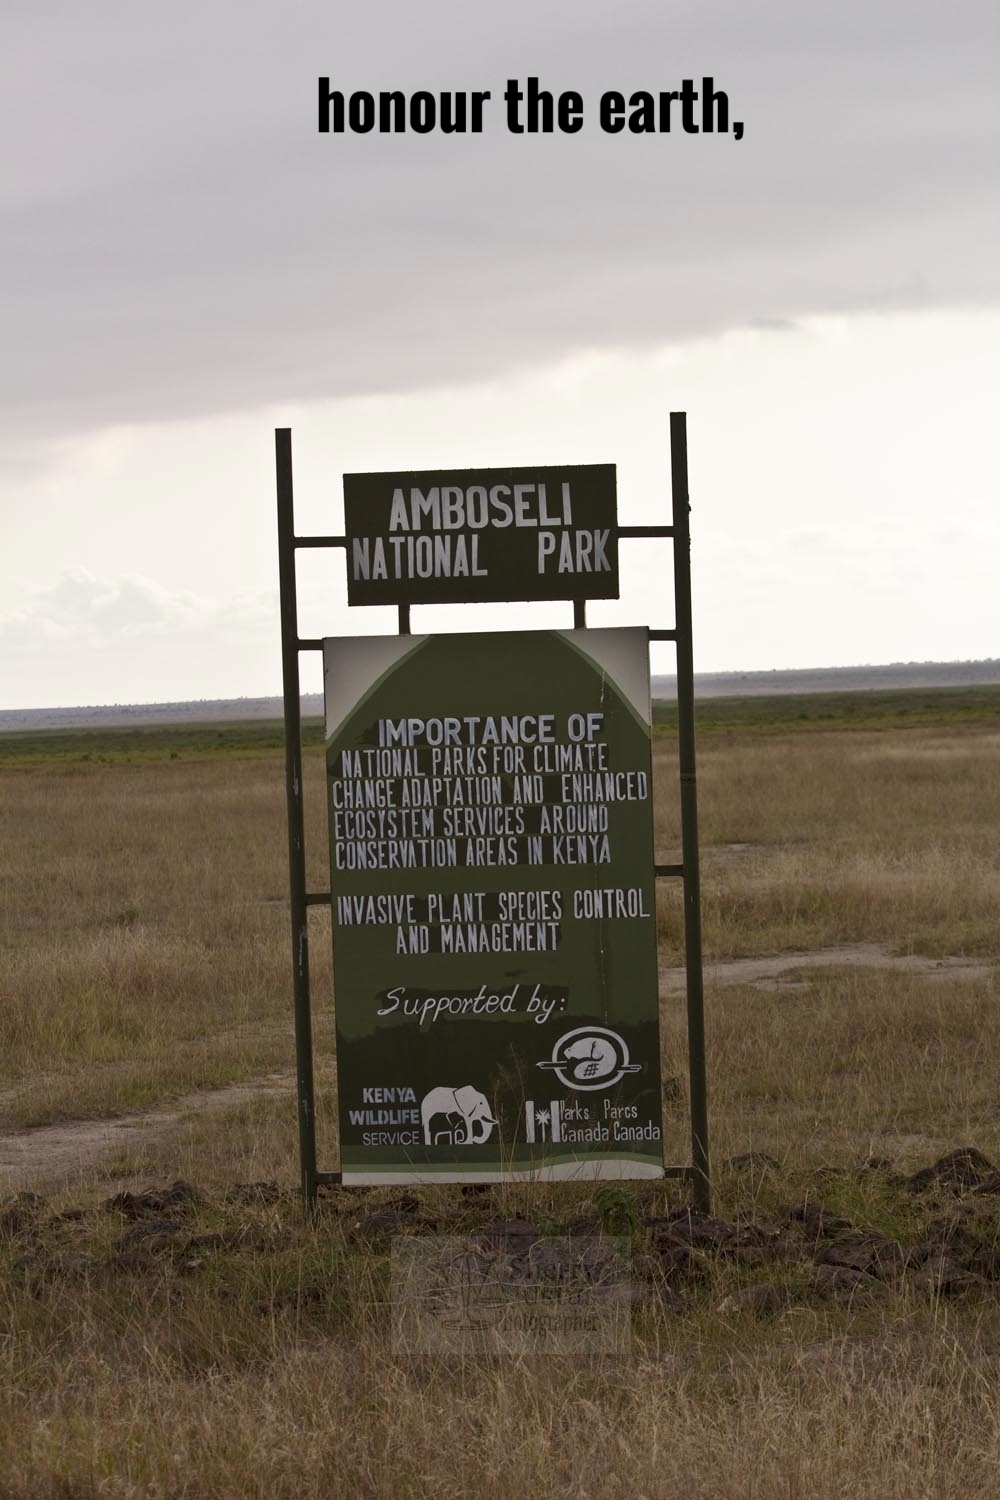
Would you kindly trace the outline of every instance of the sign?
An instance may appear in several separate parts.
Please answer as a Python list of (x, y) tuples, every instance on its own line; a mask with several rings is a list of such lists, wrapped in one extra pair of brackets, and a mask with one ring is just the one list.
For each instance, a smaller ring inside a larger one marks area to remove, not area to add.
[(615, 465), (525, 467), (344, 475), (345, 522), (349, 605), (379, 605), (562, 599), (619, 598)]
[(663, 1164), (651, 772), (648, 631), (637, 628), (329, 639), (324, 642), (327, 766), (342, 1181), (346, 1183), (659, 1177)]

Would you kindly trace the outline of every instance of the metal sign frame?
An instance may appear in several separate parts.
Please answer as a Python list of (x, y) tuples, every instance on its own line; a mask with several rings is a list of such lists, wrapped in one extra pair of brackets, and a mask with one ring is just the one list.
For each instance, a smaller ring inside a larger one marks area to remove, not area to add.
[[(672, 525), (617, 526), (617, 539), (668, 539), (673, 541), (675, 624), (672, 629), (648, 629), (649, 641), (674, 641), (677, 652), (678, 736), (682, 863), (654, 865), (655, 877), (682, 880), (683, 896), (692, 1165), (664, 1167), (664, 1177), (681, 1177), (691, 1182), (696, 1204), (704, 1213), (710, 1210), (710, 1174), (697, 810), (686, 413), (670, 413)], [(311, 906), (332, 904), (332, 892), (306, 890), (299, 652), (323, 650), (323, 640), (299, 638), (295, 554), (302, 548), (347, 548), (347, 536), (296, 536), (294, 526), (291, 429), (275, 430), (278, 541), (286, 766), (290, 900), (301, 1186), (306, 1205), (314, 1206), (319, 1185), (340, 1183), (340, 1172), (318, 1170), (310, 980), (308, 911)], [(574, 629), (586, 629), (586, 600), (574, 599)], [(398, 633), (410, 635), (410, 605), (398, 604)]]

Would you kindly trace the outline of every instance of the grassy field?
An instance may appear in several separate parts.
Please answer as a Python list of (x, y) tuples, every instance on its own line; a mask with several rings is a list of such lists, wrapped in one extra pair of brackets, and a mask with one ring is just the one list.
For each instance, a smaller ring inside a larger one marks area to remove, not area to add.
[[(246, 721), (200, 725), (50, 729), (0, 733), (0, 767), (14, 769), (85, 765), (144, 764), (165, 761), (217, 759), (221, 756), (243, 759), (283, 750), (284, 732), (280, 720)], [(322, 721), (316, 717), (303, 720), (303, 745), (314, 747), (322, 744), (323, 735)]]
[[(677, 1183), (608, 1195), (576, 1187), (333, 1193), (310, 1224), (297, 1204), (283, 758), (274, 724), (11, 735), (0, 737), (0, 1131), (37, 1152), (37, 1172), (0, 1206), (0, 1496), (53, 1496), (508, 1496), (957, 1497), (1000, 1494), (1000, 1178), (1000, 1029), (996, 1025), (1000, 892), (1000, 694), (987, 689), (700, 704), (699, 772), (715, 1227), (676, 1213), (685, 1195)], [(540, 1234), (625, 1232), (633, 1252), (631, 1353), (592, 1361), (513, 1342), (505, 1354), (462, 1358), (401, 1340), (393, 1326), (389, 1274), (392, 1233), (472, 1235), (520, 1218)], [(674, 970), (682, 963), (679, 892), (664, 881), (658, 910), (664, 978), (665, 1127), (677, 1160), (687, 1159), (686, 1037)], [(322, 1165), (334, 1165), (329, 921), (314, 909), (311, 924)], [(657, 858), (680, 857), (675, 757), (669, 731), (655, 739)], [(327, 888), (319, 727), (311, 724), (305, 758), (310, 886)], [(911, 1175), (960, 1146), (984, 1154), (924, 1181)], [(73, 1166), (72, 1141), (101, 1128), (111, 1142)], [(135, 1195), (182, 1177), (198, 1190)], [(142, 1133), (123, 1129), (145, 1111)]]
[[(907, 688), (841, 692), (737, 697), (699, 700), (696, 707), (699, 732), (703, 737), (733, 731), (761, 731), (845, 728), (906, 729), (922, 725), (981, 725), (1000, 716), (1000, 686), (981, 686), (922, 689)], [(657, 701), (654, 705), (654, 724), (662, 730), (676, 727), (677, 704)]]

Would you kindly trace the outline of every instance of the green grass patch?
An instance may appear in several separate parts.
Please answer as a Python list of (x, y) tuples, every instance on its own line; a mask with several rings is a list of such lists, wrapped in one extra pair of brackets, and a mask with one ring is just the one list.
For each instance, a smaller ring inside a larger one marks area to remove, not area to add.
[[(934, 726), (995, 726), (1000, 719), (1000, 686), (984, 686), (881, 690), (699, 699), (696, 703), (696, 723), (699, 734), (844, 729), (888, 729)], [(284, 722), (275, 719), (204, 723), (28, 730), (0, 733), (0, 767), (16, 768), (49, 765), (111, 765), (179, 760), (203, 760), (226, 756), (246, 757), (284, 749)], [(677, 703), (657, 699), (653, 705), (654, 730), (672, 732), (677, 726)], [(303, 720), (303, 749), (320, 750), (324, 744), (323, 721), (318, 715)]]
[[(230, 755), (245, 758), (284, 749), (284, 728), (282, 720), (249, 720), (201, 724), (130, 726), (17, 731), (0, 734), (0, 767), (23, 768), (57, 765), (61, 766), (141, 764), (165, 761), (202, 761)], [(303, 745), (307, 750), (323, 746), (323, 720), (317, 716), (303, 720)]]
[[(913, 689), (909, 688), (847, 692), (697, 699), (694, 714), (699, 734), (711, 735), (737, 732), (804, 731), (839, 729), (892, 729), (933, 726), (995, 727), (1000, 719), (1000, 686), (984, 686)], [(659, 700), (653, 703), (653, 727), (662, 733), (677, 730), (677, 703)]]

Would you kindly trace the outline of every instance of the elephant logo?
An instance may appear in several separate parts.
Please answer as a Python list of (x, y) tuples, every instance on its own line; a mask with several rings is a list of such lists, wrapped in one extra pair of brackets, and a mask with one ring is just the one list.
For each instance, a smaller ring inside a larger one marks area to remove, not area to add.
[(488, 1140), (499, 1121), (492, 1117), (489, 1101), (484, 1094), (470, 1086), (454, 1088), (438, 1086), (428, 1092), (421, 1101), (421, 1117), (425, 1145), (482, 1145)]
[(597, 1026), (585, 1026), (566, 1033), (555, 1042), (551, 1059), (537, 1063), (538, 1068), (554, 1070), (562, 1085), (575, 1090), (596, 1090), (611, 1087), (625, 1075), (641, 1071), (642, 1065), (630, 1061), (628, 1048), (623, 1038), (610, 1029)]

